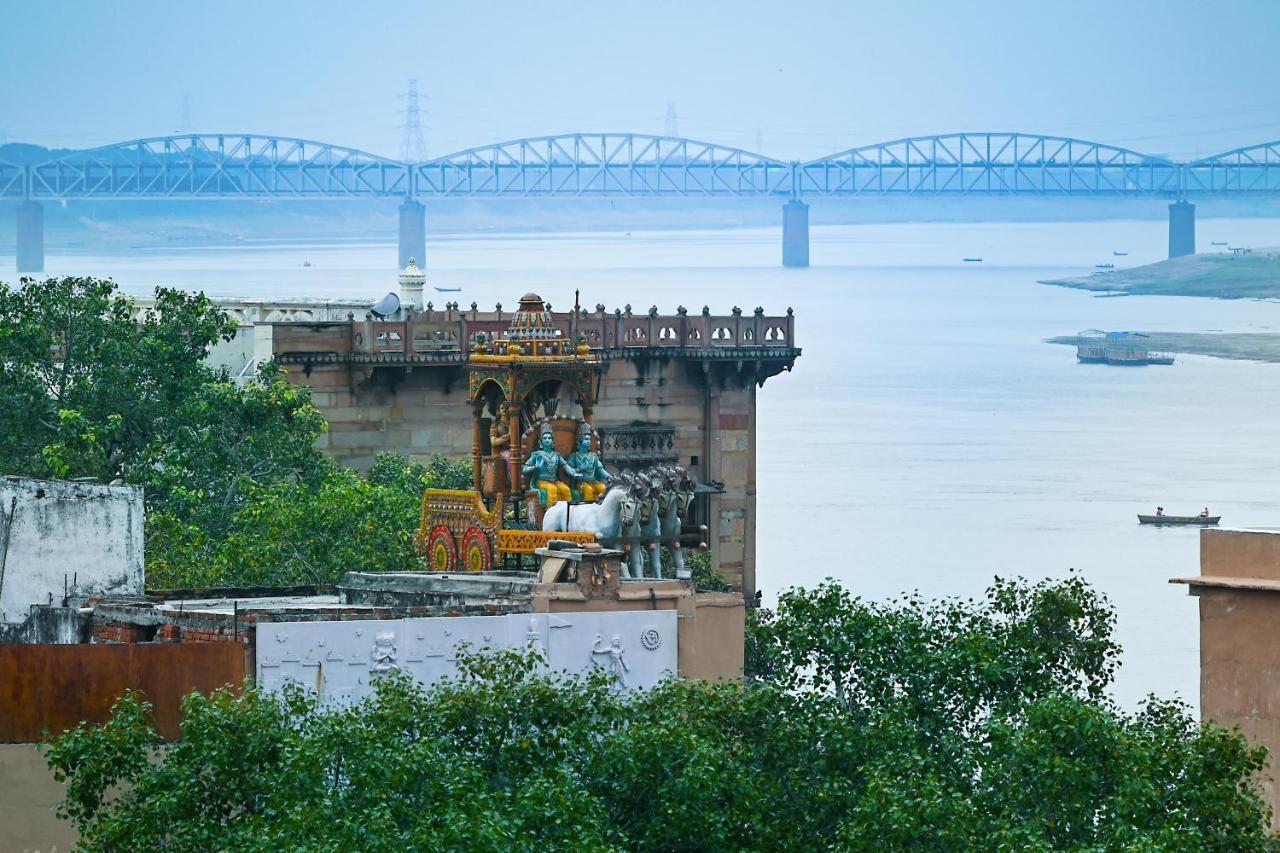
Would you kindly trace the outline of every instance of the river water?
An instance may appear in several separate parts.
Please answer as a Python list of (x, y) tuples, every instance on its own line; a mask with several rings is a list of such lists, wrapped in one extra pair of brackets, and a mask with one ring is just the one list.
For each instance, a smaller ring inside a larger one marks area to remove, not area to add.
[[(1170, 577), (1198, 574), (1197, 531), (1139, 527), (1134, 514), (1162, 505), (1171, 513), (1195, 513), (1206, 505), (1230, 527), (1280, 526), (1275, 480), (1280, 467), (1278, 365), (1180, 355), (1173, 367), (1117, 368), (1075, 364), (1074, 349), (1042, 343), (1044, 338), (1089, 328), (1179, 331), (1280, 331), (1280, 303), (1165, 297), (1112, 298), (1036, 284), (1037, 279), (1089, 273), (1096, 263), (1139, 264), (1164, 258), (1167, 236), (1164, 221), (1079, 223), (939, 223), (813, 227), (812, 269), (782, 270), (777, 229), (431, 237), (428, 285), (464, 288), (437, 298), (511, 306), (529, 289), (565, 309), (579, 288), (585, 305), (702, 309), (796, 309), (797, 343), (805, 349), (793, 372), (769, 380), (758, 399), (758, 581), (768, 602), (782, 589), (833, 577), (872, 600), (915, 589), (928, 596), (978, 596), (995, 575), (1046, 578), (1077, 570), (1115, 604), (1124, 658), (1114, 693), (1128, 707), (1150, 692), (1196, 702), (1198, 693), (1197, 605)], [(233, 247), (51, 256), (48, 272), (111, 275), (132, 293), (167, 284), (240, 297), (376, 297), (395, 287), (394, 248), (389, 245), (239, 245)], [(1214, 240), (1257, 246), (1280, 244), (1274, 220), (1200, 220), (1198, 237), (1204, 249)]]

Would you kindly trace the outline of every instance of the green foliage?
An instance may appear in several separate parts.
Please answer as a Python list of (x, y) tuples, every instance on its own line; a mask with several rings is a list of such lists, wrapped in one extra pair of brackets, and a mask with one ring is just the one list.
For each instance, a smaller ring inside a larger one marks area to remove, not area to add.
[(695, 589), (700, 592), (733, 592), (733, 586), (716, 570), (712, 564), (710, 552), (706, 550), (696, 550), (688, 552), (685, 562), (692, 573), (692, 579)]
[(62, 814), (77, 821), (88, 850), (319, 849), (436, 849), (739, 850), (743, 849), (964, 850), (1276, 850), (1265, 831), (1270, 816), (1252, 786), (1266, 755), (1235, 733), (1197, 724), (1183, 705), (1150, 699), (1139, 713), (1121, 713), (1104, 696), (1117, 653), (1110, 637), (1113, 615), (1105, 601), (1076, 578), (1044, 584), (997, 581), (983, 601), (926, 602), (913, 597), (886, 604), (863, 603), (833, 584), (783, 594), (777, 612), (753, 615), (751, 631), (765, 666), (749, 686), (676, 681), (620, 697), (599, 673), (577, 680), (551, 680), (534, 656), (461, 653), (459, 677), (424, 691), (400, 675), (380, 680), (374, 697), (352, 708), (321, 710), (302, 691), (187, 698), (181, 740), (156, 755), (144, 707), (128, 697), (105, 727), (83, 726), (47, 747), (48, 762), (69, 785)]
[(435, 455), (426, 465), (391, 454), (380, 455), (368, 480), (335, 465), (315, 449), (316, 440), (328, 427), (305, 389), (292, 385), (282, 367), (266, 363), (255, 378), (241, 386), (203, 363), (211, 345), (233, 338), (236, 324), (203, 295), (158, 288), (154, 308), (135, 318), (134, 304), (109, 281), (71, 277), (38, 281), (26, 278), (17, 289), (0, 282), (0, 473), (62, 478), (91, 477), (145, 486), (148, 583), (154, 587), (294, 584), (332, 582), (350, 570), (402, 570), (420, 567), (411, 547), (424, 487), (468, 488), (471, 480), (470, 466)]
[(17, 289), (0, 281), (0, 472), (38, 476), (116, 478), (142, 462), (149, 450), (175, 432), (175, 414), (189, 397), (213, 376), (202, 360), (211, 345), (234, 336), (235, 324), (203, 295), (158, 288), (154, 307), (135, 319), (133, 302), (117, 293), (113, 282), (88, 278), (66, 277), (42, 280), (24, 279)]
[(179, 587), (318, 584), (336, 582), (348, 571), (421, 571), (422, 561), (413, 551), (413, 535), (419, 525), (422, 493), (425, 488), (461, 488), (470, 486), (470, 465), (435, 455), (426, 465), (396, 454), (380, 453), (367, 479), (329, 462), (307, 476), (279, 477), (260, 487), (249, 477), (229, 495), (235, 500), (223, 519), (184, 520), (201, 515), (201, 500), (193, 500), (191, 514), (168, 513), (149, 521), (148, 581), (154, 588)]

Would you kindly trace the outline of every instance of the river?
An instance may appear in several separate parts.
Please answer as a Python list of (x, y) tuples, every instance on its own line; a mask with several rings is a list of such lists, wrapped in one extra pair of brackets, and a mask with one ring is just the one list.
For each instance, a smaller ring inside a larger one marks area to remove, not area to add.
[[(1198, 692), (1197, 602), (1167, 578), (1198, 573), (1197, 530), (1140, 528), (1134, 515), (1162, 504), (1171, 513), (1195, 513), (1206, 505), (1230, 527), (1280, 526), (1274, 482), (1279, 469), (1280, 365), (1185, 356), (1172, 367), (1120, 368), (1075, 364), (1074, 350), (1041, 341), (1087, 328), (1180, 331), (1259, 331), (1280, 329), (1280, 304), (1173, 297), (1112, 298), (1036, 284), (1037, 279), (1084, 274), (1105, 261), (1123, 266), (1163, 259), (1167, 236), (1163, 220), (1078, 223), (938, 223), (813, 227), (811, 269), (782, 270), (777, 229), (430, 237), (429, 285), (463, 288), (438, 298), (509, 306), (530, 289), (565, 309), (579, 288), (585, 305), (702, 309), (796, 309), (797, 343), (805, 349), (793, 372), (768, 380), (758, 404), (758, 580), (768, 602), (783, 588), (836, 578), (865, 598), (881, 599), (914, 589), (927, 596), (978, 596), (994, 576), (1059, 577), (1074, 569), (1107, 595), (1118, 611), (1117, 636), (1125, 651), (1114, 694), (1127, 707), (1151, 692), (1196, 703)], [(223, 248), (136, 250), (118, 255), (51, 255), (47, 272), (110, 275), (133, 293), (162, 283), (236, 296), (376, 297), (395, 287), (394, 248), (388, 245), (245, 245)], [(1198, 241), (1261, 246), (1278, 244), (1274, 220), (1201, 219)]]

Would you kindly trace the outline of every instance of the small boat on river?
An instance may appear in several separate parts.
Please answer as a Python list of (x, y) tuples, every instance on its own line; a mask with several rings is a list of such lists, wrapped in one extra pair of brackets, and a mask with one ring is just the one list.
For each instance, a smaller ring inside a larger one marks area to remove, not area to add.
[(966, 257), (961, 260), (966, 263), (979, 263), (983, 261), (983, 258), (977, 257)]
[(1139, 524), (1166, 525), (1207, 526), (1215, 526), (1219, 524), (1221, 516), (1208, 516), (1204, 515), (1186, 516), (1138, 514)]

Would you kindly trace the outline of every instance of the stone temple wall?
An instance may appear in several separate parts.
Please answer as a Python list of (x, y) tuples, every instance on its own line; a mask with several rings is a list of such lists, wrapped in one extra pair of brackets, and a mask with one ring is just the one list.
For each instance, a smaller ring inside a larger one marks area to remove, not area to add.
[[(607, 358), (608, 366), (594, 411), (594, 424), (603, 433), (628, 428), (639, 422), (675, 430), (671, 458), (692, 471), (701, 483), (723, 483), (723, 493), (707, 497), (699, 522), (707, 524), (713, 563), (735, 587), (750, 597), (755, 591), (755, 425), (757, 384), (784, 367), (721, 357), (706, 358), (695, 352), (681, 353), (613, 350)], [(384, 361), (352, 355), (350, 323), (275, 324), (272, 335), (275, 354), (285, 364), (293, 381), (310, 387), (315, 404), (329, 421), (329, 432), (319, 440), (320, 447), (338, 461), (358, 470), (368, 470), (379, 452), (392, 451), (424, 460), (436, 452), (458, 460), (471, 454), (472, 422), (467, 397), (467, 374), (463, 360), (444, 354), (432, 362), (406, 364), (393, 353)], [(605, 447), (602, 458), (611, 471), (620, 467)]]

